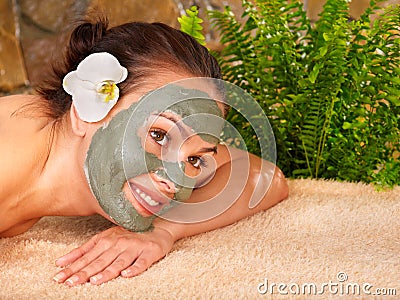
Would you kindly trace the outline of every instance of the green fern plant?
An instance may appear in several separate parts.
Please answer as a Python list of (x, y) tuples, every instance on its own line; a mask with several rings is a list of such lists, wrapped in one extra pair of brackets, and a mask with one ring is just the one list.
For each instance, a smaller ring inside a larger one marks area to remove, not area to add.
[(202, 32), (203, 28), (200, 23), (204, 23), (202, 19), (198, 17), (199, 11), (197, 7), (195, 6), (190, 7), (190, 8), (185, 10), (186, 14), (181, 16), (182, 17), (178, 17), (178, 23), (179, 21), (181, 27), (180, 30), (190, 35), (196, 39), (201, 45), (205, 45), (206, 44), (205, 39), (205, 37)]
[[(311, 24), (300, 2), (279, 0), (243, 0), (244, 14), (238, 19), (227, 6), (224, 11), (210, 11), (209, 16), (214, 27), (220, 34), (224, 48), (218, 57), (225, 79), (238, 85), (253, 95), (269, 117), (276, 137), (278, 153), (278, 164), (289, 177), (333, 178), (340, 180), (373, 182), (383, 186), (392, 186), (400, 182), (400, 75), (400, 41), (399, 37), (400, 13), (399, 6), (387, 8), (371, 26), (370, 16), (378, 11), (378, 6), (374, 0), (359, 20), (349, 21), (348, 0), (327, 0), (319, 19), (315, 24)], [(233, 111), (227, 117), (242, 133), (250, 151), (259, 154), (258, 144), (248, 126), (248, 122)]]

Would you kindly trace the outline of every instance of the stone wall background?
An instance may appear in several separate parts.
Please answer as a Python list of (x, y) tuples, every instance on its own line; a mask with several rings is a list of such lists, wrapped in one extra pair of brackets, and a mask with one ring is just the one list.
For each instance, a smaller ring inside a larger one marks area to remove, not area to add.
[[(61, 0), (0, 0), (0, 91), (7, 92), (22, 87), (34, 86), (48, 68), (51, 61), (59, 57), (70, 29), (74, 22), (81, 19), (91, 11), (102, 10), (109, 18), (111, 26), (131, 21), (163, 22), (179, 29), (177, 19), (186, 9), (193, 5), (200, 7), (200, 11), (205, 22), (204, 26), (208, 45), (212, 49), (217, 49), (222, 46), (218, 44), (218, 37), (211, 28), (204, 14), (206, 10), (213, 9), (222, 10), (228, 4), (236, 15), (242, 14), (241, 0)], [(321, 0), (303, 0), (310, 18), (315, 21), (325, 1)], [(368, 5), (369, 0), (353, 0), (351, 4), (351, 17), (356, 18), (361, 14)], [(388, 0), (387, 3), (400, 3), (400, 0)]]

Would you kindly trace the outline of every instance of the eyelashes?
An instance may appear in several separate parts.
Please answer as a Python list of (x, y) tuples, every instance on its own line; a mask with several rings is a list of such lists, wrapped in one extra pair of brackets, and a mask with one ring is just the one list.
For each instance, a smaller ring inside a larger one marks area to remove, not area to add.
[(188, 157), (187, 161), (191, 164), (196, 168), (207, 167), (207, 164), (203, 157), (199, 156), (191, 156), (189, 157)]
[(149, 133), (150, 137), (158, 144), (162, 146), (166, 145), (170, 139), (168, 135), (164, 130), (158, 129), (151, 129)]

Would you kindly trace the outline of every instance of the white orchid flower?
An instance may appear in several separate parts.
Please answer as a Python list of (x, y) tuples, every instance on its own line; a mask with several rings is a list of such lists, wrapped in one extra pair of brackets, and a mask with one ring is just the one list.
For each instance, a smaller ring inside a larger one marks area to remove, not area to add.
[(119, 61), (112, 55), (106, 52), (94, 53), (88, 56), (83, 60), (79, 64), (76, 71), (69, 72), (63, 79), (63, 87), (66, 92), (71, 95), (75, 107), (79, 116), (83, 121), (90, 122), (98, 122), (104, 118), (117, 102), (119, 95), (119, 89), (116, 84), (120, 83), (126, 79), (128, 73), (126, 68), (120, 65)]

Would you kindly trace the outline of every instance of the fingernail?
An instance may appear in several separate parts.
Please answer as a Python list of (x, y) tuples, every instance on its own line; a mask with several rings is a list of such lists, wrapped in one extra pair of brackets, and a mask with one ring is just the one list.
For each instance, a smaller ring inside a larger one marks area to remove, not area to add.
[(103, 276), (102, 274), (98, 274), (96, 275), (91, 277), (90, 280), (91, 283), (95, 283), (104, 277)]
[(65, 275), (63, 273), (60, 273), (56, 274), (53, 278), (54, 281), (59, 282), (64, 279)]
[(80, 278), (76, 275), (71, 276), (73, 277), (68, 278), (65, 282), (67, 285), (71, 286), (75, 284), (79, 279)]
[(121, 275), (125, 277), (126, 276), (128, 276), (132, 273), (131, 270), (127, 269), (129, 270), (123, 270), (121, 273)]

